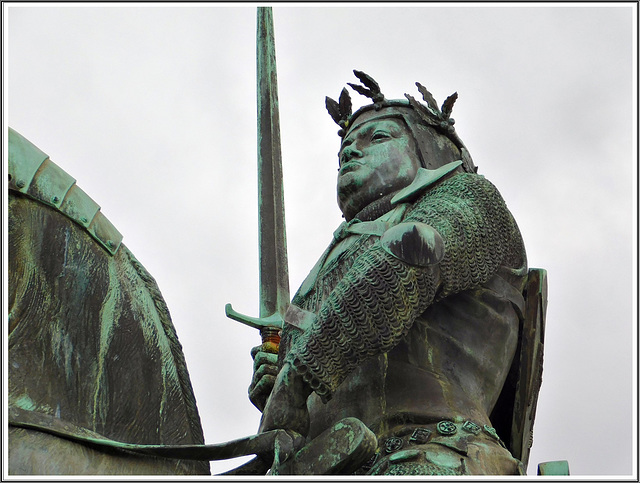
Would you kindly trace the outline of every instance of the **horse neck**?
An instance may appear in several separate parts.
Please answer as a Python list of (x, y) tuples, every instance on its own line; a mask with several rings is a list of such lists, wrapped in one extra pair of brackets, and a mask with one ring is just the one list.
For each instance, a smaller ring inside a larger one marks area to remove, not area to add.
[(10, 404), (56, 417), (120, 441), (144, 444), (183, 444), (204, 442), (201, 425), (183, 353), (165, 303), (155, 281), (123, 244), (113, 256), (97, 244), (82, 228), (55, 210), (27, 198), (11, 195), (9, 210), (9, 289), (10, 293), (9, 384)]

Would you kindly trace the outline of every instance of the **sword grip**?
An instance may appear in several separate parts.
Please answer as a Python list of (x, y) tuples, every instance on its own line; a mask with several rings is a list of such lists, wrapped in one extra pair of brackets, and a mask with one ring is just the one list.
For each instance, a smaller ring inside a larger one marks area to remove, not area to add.
[(230, 304), (226, 304), (225, 308), (225, 312), (228, 317), (249, 326), (260, 330), (262, 341), (262, 351), (270, 353), (277, 354), (278, 352), (280, 340), (280, 331), (284, 324), (282, 316), (277, 312), (267, 317), (258, 318), (246, 316), (235, 311)]
[(280, 329), (275, 327), (265, 327), (261, 329), (262, 344), (261, 348), (263, 352), (278, 354), (280, 341)]

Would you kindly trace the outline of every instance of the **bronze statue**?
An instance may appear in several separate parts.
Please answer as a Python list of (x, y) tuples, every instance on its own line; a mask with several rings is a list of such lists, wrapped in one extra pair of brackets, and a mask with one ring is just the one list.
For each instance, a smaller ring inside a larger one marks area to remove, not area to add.
[(258, 8), (259, 155), (261, 223), (261, 317), (245, 317), (227, 306), (228, 316), (261, 329), (264, 344), (253, 349), (254, 369), (249, 398), (263, 413), (259, 434), (224, 443), (205, 445), (185, 360), (166, 306), (154, 279), (121, 242), (122, 237), (71, 177), (17, 132), (9, 130), (9, 468), (11, 474), (208, 474), (206, 461), (255, 454), (256, 458), (226, 474), (466, 475), (471, 474), (525, 474), (541, 373), (546, 293), (545, 271), (527, 268), (524, 246), (517, 225), (496, 188), (477, 172), (469, 153), (455, 131), (451, 113), (457, 95), (450, 96), (439, 109), (428, 90), (417, 83), (423, 99), (387, 100), (372, 77), (354, 70), (363, 85), (349, 85), (373, 101), (353, 114), (349, 92), (344, 88), (337, 102), (327, 97), (327, 109), (340, 128), (338, 204), (346, 219), (334, 233), (331, 243), (289, 304), (273, 30), (270, 8)]
[[(249, 397), (262, 412), (261, 431), (279, 428), (304, 436), (307, 447), (344, 417), (357, 418), (375, 434), (378, 444), (373, 455), (363, 451), (349, 463), (342, 464), (338, 472), (365, 475), (416, 475), (523, 474), (528, 450), (512, 437), (514, 406), (514, 395), (522, 357), (541, 367), (535, 341), (519, 339), (525, 319), (528, 272), (524, 246), (518, 227), (497, 189), (477, 171), (468, 152), (455, 131), (451, 111), (457, 95), (449, 96), (440, 110), (428, 90), (418, 83), (424, 104), (406, 94), (406, 100), (386, 100), (377, 83), (365, 73), (353, 71), (363, 84), (350, 87), (374, 101), (352, 114), (350, 96), (345, 88), (337, 102), (327, 97), (327, 109), (340, 127), (339, 173), (337, 183), (338, 203), (345, 219), (322, 256), (296, 294), (286, 316), (276, 368), (274, 356), (254, 348), (255, 370)], [(527, 401), (520, 400), (515, 412), (534, 409), (540, 374), (533, 375)], [(519, 448), (517, 455), (524, 463), (512, 455), (506, 445)], [(528, 295), (538, 301), (542, 292), (534, 290)], [(280, 473), (288, 472), (286, 462), (280, 465)], [(538, 324), (544, 314), (535, 314)]]
[(156, 282), (122, 242), (122, 236), (102, 213), (99, 206), (76, 184), (75, 179), (59, 167), (47, 155), (14, 130), (9, 128), (9, 164), (8, 229), (9, 240), (8, 315), (8, 473), (14, 475), (96, 475), (209, 474), (209, 460), (226, 459), (257, 453), (268, 459), (274, 448), (285, 446), (287, 437), (282, 431), (270, 431), (229, 442), (205, 445), (200, 419), (183, 352), (167, 307)]
[(202, 444), (204, 439), (197, 408), (183, 353), (164, 300), (153, 278), (121, 241), (123, 237), (104, 216), (99, 207), (76, 183), (74, 179), (20, 134), (9, 128), (9, 194), (8, 198), (9, 272), (8, 382), (9, 392), (9, 472), (15, 474), (209, 474), (208, 463), (106, 452), (95, 444), (89, 447), (73, 441), (89, 437), (141, 444)]

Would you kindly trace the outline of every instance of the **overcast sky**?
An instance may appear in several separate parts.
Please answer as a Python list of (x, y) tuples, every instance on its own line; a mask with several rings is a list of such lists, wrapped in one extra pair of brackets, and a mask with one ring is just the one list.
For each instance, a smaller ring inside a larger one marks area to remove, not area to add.
[[(549, 297), (543, 382), (538, 405), (529, 473), (534, 475), (539, 462), (567, 459), (573, 475), (629, 475), (636, 469), (636, 256), (636, 8), (636, 4), (544, 4), (532, 6), (475, 4), (346, 5), (288, 4), (274, 5), (290, 281), (292, 295), (329, 242), (341, 219), (335, 200), (338, 129), (324, 109), (325, 95), (336, 98), (358, 68), (375, 77), (387, 99), (417, 94), (416, 80), (426, 86), (440, 103), (456, 90), (460, 95), (453, 112), (457, 129), (481, 173), (497, 185), (522, 230), (530, 266), (548, 269)], [(246, 397), (252, 371), (251, 348), (260, 342), (259, 332), (224, 317), (224, 305), (230, 301), (239, 312), (258, 315), (255, 45), (256, 6), (245, 4), (144, 5), (35, 5), (5, 3), (5, 123), (30, 140), (77, 180), (124, 236), (124, 243), (156, 279), (171, 312), (188, 364), (208, 444), (255, 434), (260, 416)], [(235, 461), (211, 465), (214, 472), (237, 466)], [(356, 107), (365, 101), (353, 93)]]

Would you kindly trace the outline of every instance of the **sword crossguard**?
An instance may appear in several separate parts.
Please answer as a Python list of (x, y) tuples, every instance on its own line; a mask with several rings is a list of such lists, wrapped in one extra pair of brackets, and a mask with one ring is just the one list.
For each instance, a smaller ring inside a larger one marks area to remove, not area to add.
[(225, 312), (227, 317), (249, 326), (260, 330), (262, 341), (262, 351), (277, 354), (280, 340), (280, 332), (284, 325), (282, 316), (277, 312), (267, 317), (262, 317), (258, 318), (244, 315), (234, 310), (230, 304), (225, 304)]

